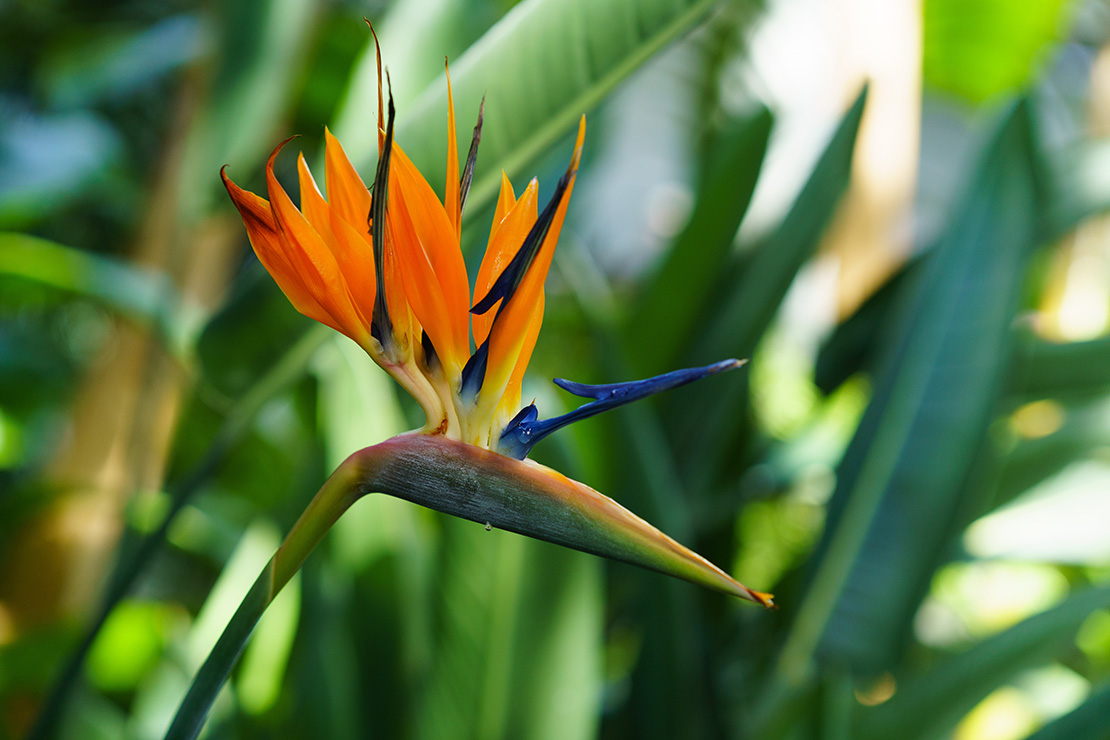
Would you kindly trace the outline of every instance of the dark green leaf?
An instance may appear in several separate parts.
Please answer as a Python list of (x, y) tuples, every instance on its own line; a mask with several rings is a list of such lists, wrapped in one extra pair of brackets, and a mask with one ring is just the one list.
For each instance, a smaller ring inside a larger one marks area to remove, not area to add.
[(704, 287), (715, 282), (732, 249), (733, 241), (750, 201), (763, 160), (772, 124), (772, 116), (765, 107), (737, 124), (721, 135), (709, 159), (708, 169), (699, 186), (697, 199), (688, 223), (664, 257), (653, 278), (645, 288), (629, 323), (628, 344), (642, 374), (653, 375), (684, 364), (677, 357), (699, 316), (706, 314), (709, 294)]
[(1099, 395), (1110, 386), (1110, 338), (1105, 337), (1081, 342), (1053, 343), (1024, 332), (1020, 337), (1012, 373), (1014, 391), (1026, 398), (1062, 397), (1067, 398)]
[[(747, 262), (740, 279), (713, 292), (724, 295), (721, 305), (712, 306), (707, 327), (692, 339), (693, 349), (683, 363), (689, 365), (704, 364), (727, 357), (748, 358), (775, 314), (797, 272), (814, 251), (849, 182), (855, 141), (867, 96), (865, 88), (841, 121), (808, 180), (781, 225)], [(696, 476), (709, 476), (723, 455), (732, 431), (739, 425), (738, 400), (743, 392), (740, 383), (718, 384), (711, 393), (694, 391), (692, 403), (684, 403), (677, 436), (681, 441), (681, 457)]]
[(1104, 685), (1093, 693), (1077, 708), (1049, 723), (1032, 735), (1026, 740), (1107, 740), (1110, 736), (1110, 724), (1107, 720), (1110, 715), (1110, 686)]
[(900, 317), (887, 338), (873, 399), (840, 466), (825, 539), (819, 550), (812, 591), (796, 623), (789, 660), (803, 659), (820, 635), (820, 652), (830, 660), (849, 663), (861, 671), (875, 671), (890, 665), (906, 637), (918, 605), (967, 509), (984, 503), (961, 498), (1003, 386), (1020, 290), (1036, 231), (1033, 136), (1027, 103), (1019, 103), (1006, 114), (983, 159), (959, 214), (901, 300)]

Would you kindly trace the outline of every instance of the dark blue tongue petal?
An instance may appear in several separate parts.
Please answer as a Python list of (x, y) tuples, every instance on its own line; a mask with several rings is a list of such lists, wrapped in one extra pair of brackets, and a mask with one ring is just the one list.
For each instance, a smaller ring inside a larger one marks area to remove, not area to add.
[(577, 396), (593, 400), (566, 414), (546, 420), (538, 420), (538, 414), (534, 405), (527, 406), (507, 425), (499, 440), (498, 449), (502, 454), (518, 459), (526, 457), (533, 445), (546, 436), (567, 425), (619, 406), (722, 372), (740, 367), (745, 361), (730, 359), (701, 367), (678, 370), (643, 380), (597, 385), (588, 385), (560, 379), (553, 380), (559, 387)]

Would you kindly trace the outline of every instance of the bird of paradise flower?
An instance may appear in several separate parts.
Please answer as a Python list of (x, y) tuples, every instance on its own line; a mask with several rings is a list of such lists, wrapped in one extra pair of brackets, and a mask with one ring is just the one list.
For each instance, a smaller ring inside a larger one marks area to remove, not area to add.
[(265, 167), (268, 200), (238, 187), (221, 169), (221, 178), (242, 217), (256, 255), (297, 310), (351, 338), (417, 400), (427, 417), (424, 427), (354, 453), (329, 477), (254, 585), (190, 689), (166, 738), (195, 737), (214, 696), (262, 612), (343, 512), (365, 493), (384, 493), (466, 519), (655, 570), (772, 608), (772, 595), (750, 589), (598, 491), (526, 458), (535, 442), (573, 421), (743, 364), (735, 359), (677, 371), (646, 380), (593, 386), (555, 379), (561, 389), (591, 400), (573, 412), (541, 421), (534, 403), (521, 407), (521, 382), (542, 325), (545, 282), (581, 161), (586, 119), (581, 117), (571, 161), (541, 213), (534, 178), (518, 198), (504, 172), (487, 249), (477, 276), (473, 306), (460, 245), (462, 214), (474, 172), (482, 125), (482, 106), (464, 167), (460, 174), (453, 100), (448, 72), (448, 158), (445, 195), (442, 201), (393, 138), (395, 111), (391, 92), (384, 101), (379, 48), (378, 163), (372, 187), (367, 187), (332, 134), (326, 131), (325, 171), (327, 198), (319, 190), (302, 155), (297, 159), (301, 202), (298, 210), (275, 176), (274, 161), (289, 139), (275, 149)]

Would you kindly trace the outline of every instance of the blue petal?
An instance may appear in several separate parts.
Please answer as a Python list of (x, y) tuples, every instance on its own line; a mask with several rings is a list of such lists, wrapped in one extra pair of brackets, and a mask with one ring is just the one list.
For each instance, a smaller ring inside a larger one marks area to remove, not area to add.
[(484, 381), (488, 361), (489, 337), (480, 345), (473, 355), (469, 358), (462, 371), (461, 388), (461, 393), (464, 398), (472, 401), (477, 395), (481, 388)]
[(558, 207), (566, 191), (573, 172), (569, 170), (560, 180), (553, 195), (526, 237), (522, 245), (508, 265), (499, 276), (485, 296), (473, 306), (470, 313), (482, 315), (488, 312), (499, 300), (503, 299), (502, 308), (509, 302), (538, 253), (550, 229)]
[(553, 380), (559, 387), (577, 396), (593, 400), (566, 414), (548, 420), (538, 420), (534, 404), (526, 407), (507, 425), (500, 438), (498, 448), (502, 454), (519, 459), (526, 457), (533, 445), (546, 436), (567, 425), (605, 411), (708, 376), (740, 367), (745, 361), (730, 359), (701, 367), (678, 370), (648, 379), (621, 383), (594, 385), (581, 384), (561, 379)]

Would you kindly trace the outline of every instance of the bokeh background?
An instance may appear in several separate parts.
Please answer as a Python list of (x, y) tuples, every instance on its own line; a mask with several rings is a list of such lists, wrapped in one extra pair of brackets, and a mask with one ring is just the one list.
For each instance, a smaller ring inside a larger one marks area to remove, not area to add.
[[(446, 118), (443, 56), (451, 58), (462, 142), (486, 93), (486, 125), (464, 235), (469, 263), (480, 258), (501, 168), (519, 184), (538, 174), (545, 199), (570, 151), (569, 133), (581, 112), (590, 118), (585, 160), (548, 285), (547, 319), (524, 391), (550, 416), (572, 405), (548, 380), (619, 381), (732, 356), (752, 358), (748, 367), (566, 429), (537, 447), (534, 456), (611, 495), (755, 588), (776, 592), (782, 610), (772, 613), (662, 577), (373, 496), (350, 510), (264, 618), (207, 727), (209, 738), (875, 738), (985, 740), (1110, 738), (1110, 220), (1110, 13), (1105, 0), (495, 0), (246, 0), (242, 2), (5, 0), (0, 11), (0, 738), (160, 738), (191, 678), (259, 570), (326, 475), (347, 453), (418, 424), (417, 410), (353, 344), (296, 314), (258, 264), (216, 174), (224, 163), (238, 182), (260, 191), (264, 156), (289, 134), (318, 163), (326, 124), (368, 173), (375, 157), (373, 49), (363, 15), (377, 26), (398, 105), (398, 139), (435, 184), (442, 183)], [(279, 176), (296, 192), (293, 155), (279, 160)]]

